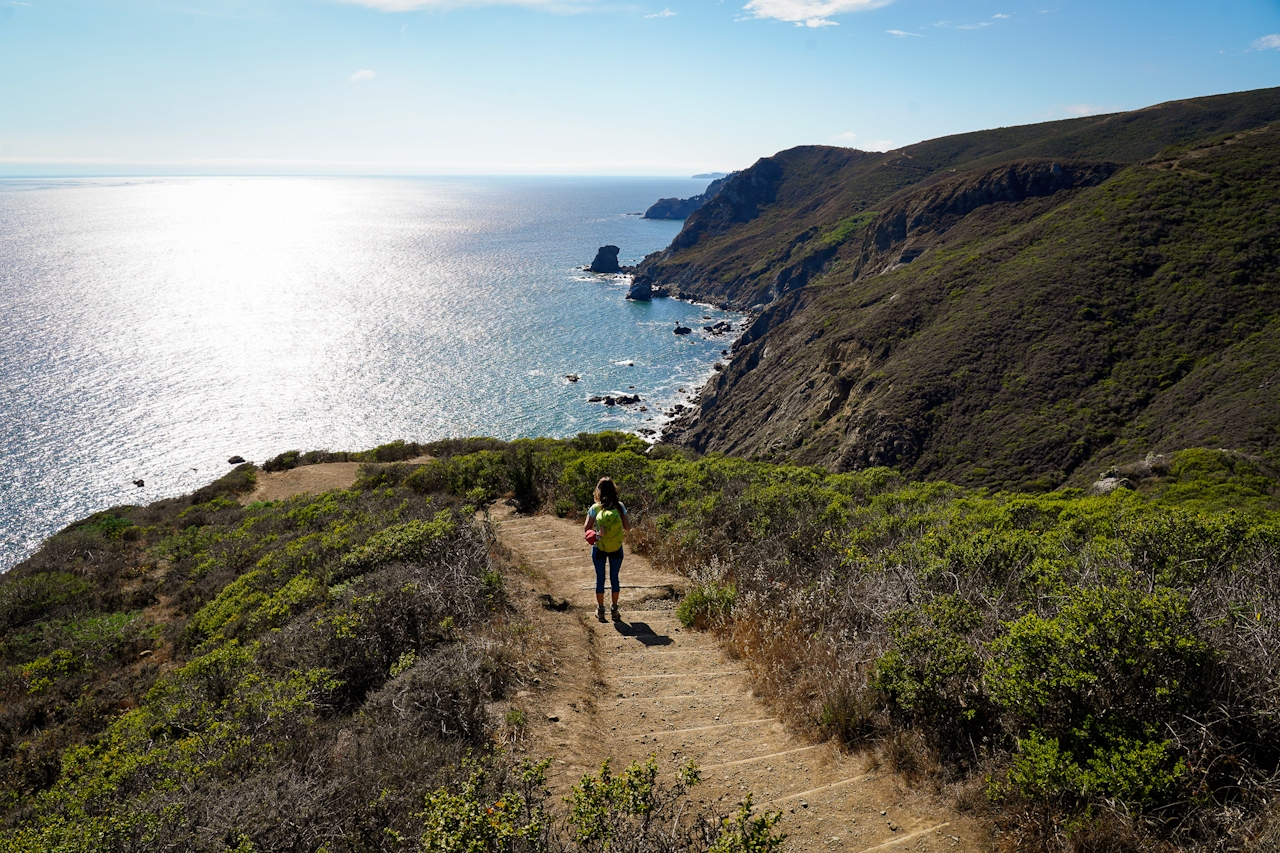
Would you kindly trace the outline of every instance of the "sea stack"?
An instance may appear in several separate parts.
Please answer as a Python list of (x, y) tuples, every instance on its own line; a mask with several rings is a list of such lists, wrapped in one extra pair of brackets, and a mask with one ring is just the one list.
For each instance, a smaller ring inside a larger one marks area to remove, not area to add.
[(617, 273), (621, 271), (618, 261), (619, 247), (612, 245), (607, 245), (599, 248), (596, 257), (587, 269), (594, 273)]

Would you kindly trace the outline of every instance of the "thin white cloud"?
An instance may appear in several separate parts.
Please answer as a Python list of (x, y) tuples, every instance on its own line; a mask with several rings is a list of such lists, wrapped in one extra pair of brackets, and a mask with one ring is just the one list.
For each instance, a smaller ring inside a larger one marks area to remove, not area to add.
[[(862, 150), (872, 152), (882, 152), (890, 150), (894, 147), (891, 140), (871, 140), (855, 145)], [(855, 132), (845, 132), (831, 136), (831, 141), (844, 147), (855, 147), (854, 143), (858, 138)]]
[(1008, 19), (1012, 17), (1010, 14), (999, 13), (992, 16), (993, 19)]
[(664, 18), (676, 16), (678, 14), (668, 8), (664, 8), (661, 12), (645, 15), (645, 19), (660, 18)]
[(969, 30), (975, 30), (991, 26), (990, 21), (982, 21), (984, 22), (956, 25), (956, 29)]
[(1269, 34), (1258, 39), (1253, 42), (1253, 48), (1261, 50), (1266, 49), (1273, 49), (1280, 50), (1280, 34)]
[(1067, 117), (1084, 117), (1119, 111), (1121, 107), (1114, 105), (1101, 105), (1089, 103), (1076, 103), (1074, 104), (1059, 104), (1052, 107), (1041, 115), (1045, 118), (1052, 119)]
[(899, 38), (912, 37), (923, 37), (923, 34), (906, 31), (894, 29), (886, 30), (886, 33)]
[(363, 69), (357, 71), (351, 75), (348, 82), (354, 83), (374, 79), (376, 75), (375, 71), (371, 69)]
[(793, 23), (797, 26), (816, 28), (838, 25), (831, 18), (837, 15), (883, 7), (894, 0), (751, 0), (743, 8), (751, 17), (761, 19), (770, 19)]

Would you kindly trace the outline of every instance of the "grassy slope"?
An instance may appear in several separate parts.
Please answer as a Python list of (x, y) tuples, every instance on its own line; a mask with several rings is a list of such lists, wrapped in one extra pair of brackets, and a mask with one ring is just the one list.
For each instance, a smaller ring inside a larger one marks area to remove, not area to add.
[[(536, 653), (525, 626), (508, 610), (486, 545), (458, 498), (480, 505), (510, 493), (563, 515), (582, 512), (601, 473), (614, 476), (635, 516), (630, 545), (701, 584), (679, 610), (692, 622), (719, 622), (767, 697), (798, 727), (876, 751), (893, 768), (946, 783), (981, 811), (1036, 849), (1149, 849), (1163, 838), (1183, 849), (1261, 851), (1276, 839), (1276, 632), (1280, 488), (1274, 474), (1231, 452), (1188, 451), (1160, 464), (1124, 470), (1138, 488), (1106, 497), (987, 495), (942, 483), (912, 484), (884, 468), (851, 475), (719, 457), (696, 459), (616, 433), (561, 441), (449, 440), (425, 448), (438, 459), (423, 465), (374, 464), (354, 490), (241, 507), (227, 496), (252, 485), (250, 466), (190, 498), (98, 514), (51, 538), (35, 557), (0, 579), (0, 641), (6, 697), (0, 717), (0, 851), (177, 850), (470, 850), (515, 853), (599, 850), (599, 836), (566, 833), (531, 770), (504, 775), (503, 761), (465, 764), (464, 750), (483, 756), (497, 732), (486, 706)], [(578, 803), (626, 833), (634, 852), (706, 848), (722, 829), (716, 851), (774, 850), (766, 823), (753, 822), (754, 841), (698, 813), (682, 789), (652, 788), (641, 767), (625, 775), (643, 789), (583, 784), (612, 801)], [(683, 824), (690, 834), (667, 845), (642, 829), (649, 796), (665, 803), (658, 825)]]
[(821, 146), (799, 147), (765, 158), (736, 177), (714, 201), (692, 215), (670, 249), (646, 258), (638, 272), (686, 297), (727, 303), (743, 308), (774, 299), (776, 278), (800, 260), (799, 244), (832, 231), (846, 218), (873, 209), (894, 193), (935, 176), (1032, 156), (1134, 163), (1153, 156), (1169, 145), (1184, 145), (1257, 126), (1280, 117), (1280, 88), (1168, 103), (1133, 112), (976, 132), (927, 141), (882, 155)]
[(1280, 376), (1276, 376), (1275, 325), (1280, 318), (1280, 130), (1265, 130), (1204, 147), (1172, 150), (1169, 156), (1123, 170), (1102, 185), (1019, 202), (987, 204), (960, 219), (915, 262), (890, 274), (848, 278), (861, 250), (852, 239), (804, 294), (807, 307), (741, 351), (705, 394), (700, 419), (677, 438), (702, 449), (851, 468), (888, 464), (920, 476), (1024, 488), (1053, 488), (1077, 474), (1086, 479), (1102, 463), (1194, 445), (1223, 445), (1269, 454), (1280, 447)]

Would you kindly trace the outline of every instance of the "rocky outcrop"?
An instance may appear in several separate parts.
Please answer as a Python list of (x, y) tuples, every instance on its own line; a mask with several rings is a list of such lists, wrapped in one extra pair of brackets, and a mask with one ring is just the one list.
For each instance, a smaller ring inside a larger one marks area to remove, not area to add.
[(679, 220), (687, 218), (718, 194), (723, 188), (728, 180), (737, 172), (712, 181), (704, 192), (686, 199), (672, 198), (660, 199), (645, 212), (644, 218), (660, 220)]
[(650, 301), (654, 296), (653, 288), (649, 277), (645, 277), (635, 276), (632, 280), (627, 293), (626, 299), (640, 301)]
[(589, 397), (587, 402), (592, 403), (600, 403), (608, 407), (634, 405), (641, 402), (641, 397), (638, 395), (598, 395)]
[(671, 198), (661, 198), (647, 209), (643, 218), (654, 220), (684, 220), (706, 202), (701, 194), (687, 199)]
[(613, 245), (607, 245), (599, 248), (597, 254), (587, 269), (591, 272), (609, 274), (618, 273), (622, 270), (617, 259), (621, 248)]
[[(810, 184), (794, 183), (794, 193), (808, 198), (810, 204), (820, 204), (823, 194), (839, 183), (835, 178), (841, 170), (870, 156), (849, 149), (805, 147), (762, 159), (751, 167), (730, 177), (717, 195), (689, 216), (680, 232), (667, 249), (647, 256), (633, 272), (637, 288), (665, 289), (676, 297), (705, 301), (741, 310), (770, 301), (771, 280), (759, 280), (757, 273), (769, 265), (761, 260), (774, 252), (779, 239), (776, 231), (785, 227), (776, 222), (765, 225), (755, 221), (777, 201), (779, 190), (793, 170), (801, 169), (809, 176)], [(726, 246), (723, 241), (730, 232), (747, 237), (746, 244)], [(756, 244), (756, 231), (762, 239)]]

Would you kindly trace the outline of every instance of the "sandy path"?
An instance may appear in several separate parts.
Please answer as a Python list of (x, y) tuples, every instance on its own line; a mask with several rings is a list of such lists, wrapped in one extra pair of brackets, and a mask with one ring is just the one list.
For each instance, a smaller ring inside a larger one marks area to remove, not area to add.
[[(705, 782), (694, 791), (699, 799), (735, 803), (749, 790), (761, 806), (781, 810), (791, 851), (839, 850), (976, 851), (984, 849), (979, 825), (905, 789), (892, 775), (869, 772), (860, 758), (843, 755), (831, 745), (807, 743), (791, 734), (753, 694), (740, 664), (725, 657), (712, 635), (684, 630), (675, 617), (673, 591), (688, 583), (682, 578), (654, 570), (644, 558), (628, 553), (622, 568), (622, 620), (600, 624), (594, 617), (594, 576), (579, 520), (516, 516), (508, 507), (494, 507), (490, 518), (499, 542), (511, 552), (529, 586), (523, 591), (544, 596), (552, 656), (558, 663), (537, 695), (525, 694), (525, 703), (538, 707), (530, 751), (557, 755), (551, 781), (560, 793), (608, 756), (623, 764), (655, 753), (666, 772), (691, 758), (702, 768)], [(568, 609), (552, 609), (567, 600)]]

